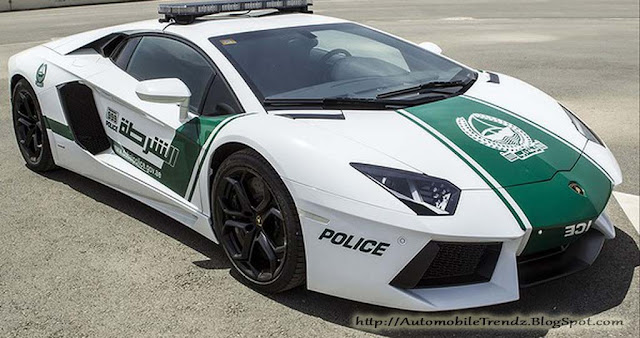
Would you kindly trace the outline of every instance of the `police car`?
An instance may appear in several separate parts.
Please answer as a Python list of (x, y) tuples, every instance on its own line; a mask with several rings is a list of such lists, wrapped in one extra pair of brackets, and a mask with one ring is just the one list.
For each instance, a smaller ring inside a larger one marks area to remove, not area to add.
[(221, 245), (239, 276), (260, 292), (279, 292), (303, 285), (315, 291), (362, 302), (409, 310), (434, 311), (483, 306), (517, 300), (520, 289), (580, 271), (595, 261), (605, 240), (615, 238), (614, 226), (604, 211), (614, 186), (622, 182), (620, 167), (603, 141), (571, 111), (541, 91), (513, 77), (468, 67), (445, 56), (434, 43), (416, 44), (373, 28), (347, 21), (313, 14), (310, 0), (253, 0), (159, 5), (160, 19), (101, 29), (49, 42), (13, 56), (8, 62), (13, 120), (18, 145), (28, 168), (41, 173), (62, 167), (107, 185), (154, 208)]

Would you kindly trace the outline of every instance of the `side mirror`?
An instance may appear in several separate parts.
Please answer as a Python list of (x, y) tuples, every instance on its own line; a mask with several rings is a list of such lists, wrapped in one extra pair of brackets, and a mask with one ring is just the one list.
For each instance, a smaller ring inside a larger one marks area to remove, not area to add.
[(436, 54), (441, 54), (443, 50), (437, 44), (430, 42), (424, 42), (419, 44), (420, 47), (426, 50)]
[(180, 80), (176, 78), (167, 78), (165, 79), (156, 79), (143, 81), (138, 84), (135, 90), (137, 95), (141, 100), (149, 102), (173, 104), (178, 103), (180, 107), (180, 120), (185, 120), (188, 116), (188, 109), (191, 93), (188, 87)]

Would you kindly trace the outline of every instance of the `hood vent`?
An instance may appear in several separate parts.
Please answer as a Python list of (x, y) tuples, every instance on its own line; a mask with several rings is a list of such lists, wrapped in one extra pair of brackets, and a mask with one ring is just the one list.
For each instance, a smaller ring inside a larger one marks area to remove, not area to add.
[(487, 82), (490, 83), (500, 84), (500, 80), (498, 75), (490, 72), (486, 72), (488, 73), (490, 78), (489, 79)]
[(275, 115), (294, 119), (304, 119), (327, 120), (345, 120), (345, 116), (341, 113), (334, 113), (328, 114), (324, 113), (287, 113), (277, 114)]

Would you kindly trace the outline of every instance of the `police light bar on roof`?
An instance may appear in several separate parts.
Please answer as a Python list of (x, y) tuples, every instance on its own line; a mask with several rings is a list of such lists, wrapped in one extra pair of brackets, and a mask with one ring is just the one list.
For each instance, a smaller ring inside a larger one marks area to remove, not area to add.
[(310, 13), (309, 6), (313, 5), (313, 0), (245, 0), (231, 1), (220, 0), (216, 1), (170, 4), (162, 4), (158, 5), (158, 13), (165, 16), (161, 21), (166, 22), (172, 20), (179, 24), (188, 24), (193, 22), (198, 17), (220, 13), (257, 10), (270, 9), (276, 9), (282, 12), (299, 12)]

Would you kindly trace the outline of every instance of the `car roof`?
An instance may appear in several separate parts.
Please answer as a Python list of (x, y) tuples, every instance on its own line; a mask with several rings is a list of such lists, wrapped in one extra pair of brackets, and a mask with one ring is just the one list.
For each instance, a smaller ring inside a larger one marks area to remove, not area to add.
[(279, 14), (258, 17), (242, 16), (243, 17), (219, 16), (198, 19), (193, 23), (184, 25), (172, 24), (165, 29), (165, 31), (181, 35), (189, 39), (194, 40), (207, 39), (211, 37), (255, 31), (302, 26), (328, 24), (349, 22), (345, 20), (313, 14)]
[(81, 33), (64, 38), (45, 43), (44, 46), (64, 55), (112, 33), (131, 31), (164, 31), (176, 34), (193, 41), (202, 41), (211, 37), (254, 31), (310, 25), (316, 25), (349, 22), (345, 20), (313, 14), (279, 14), (263, 16), (233, 16), (224, 14), (200, 18), (193, 23), (184, 25), (173, 23), (162, 23), (157, 20), (149, 20), (114, 26)]

